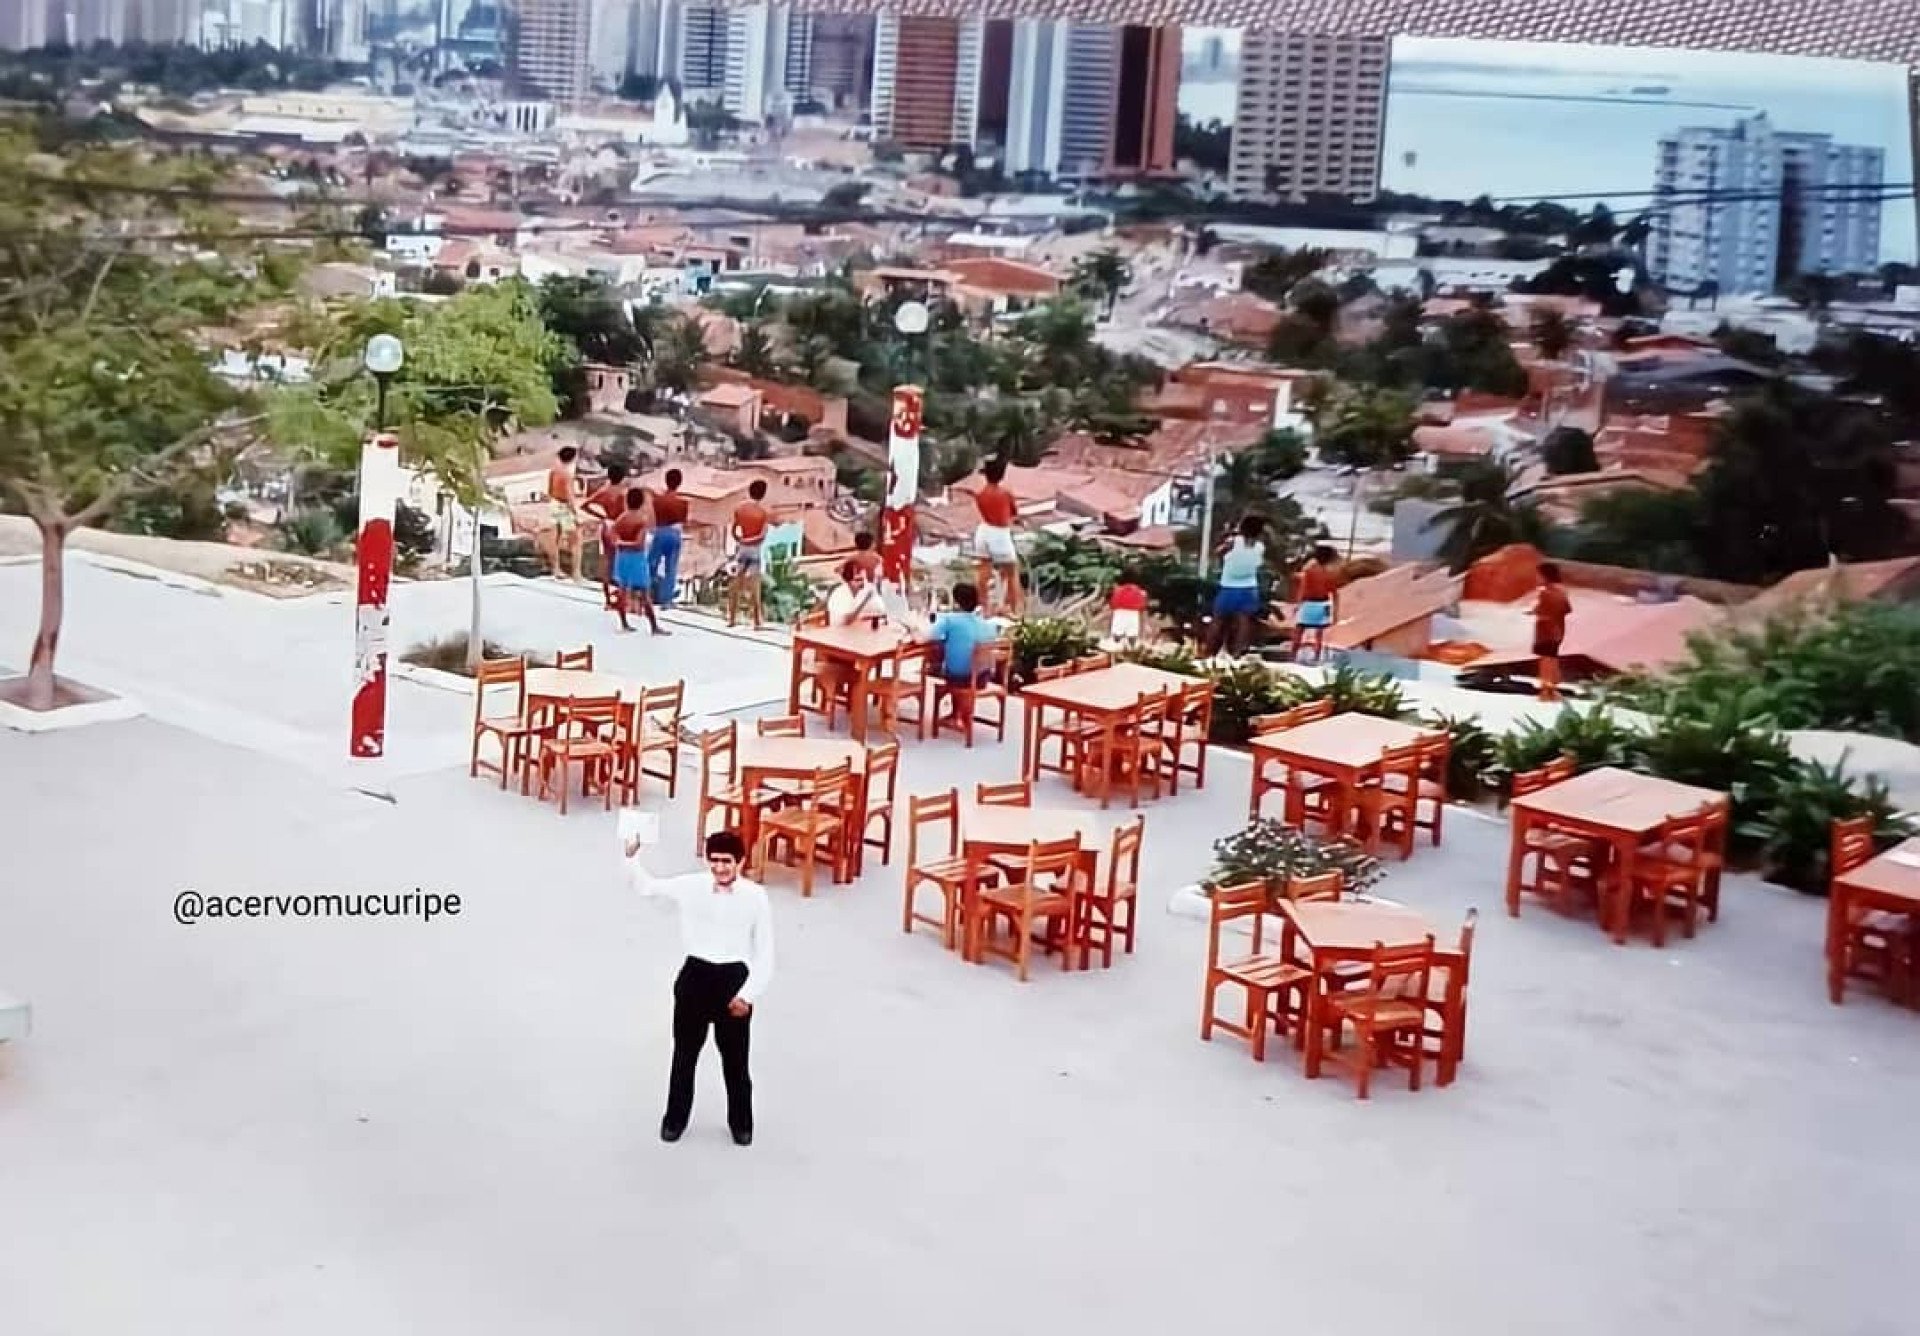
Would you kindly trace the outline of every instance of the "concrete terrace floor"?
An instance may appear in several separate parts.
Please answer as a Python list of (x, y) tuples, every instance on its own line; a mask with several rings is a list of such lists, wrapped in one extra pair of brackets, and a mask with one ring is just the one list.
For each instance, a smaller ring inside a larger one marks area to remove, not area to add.
[[(1429, 911), (1446, 930), (1480, 907), (1468, 1061), (1458, 1083), (1413, 1094), (1384, 1082), (1367, 1105), (1340, 1078), (1308, 1083), (1285, 1056), (1257, 1066), (1235, 1040), (1196, 1036), (1205, 927), (1162, 911), (1244, 813), (1246, 771), (1224, 756), (1204, 792), (1149, 805), (1140, 952), (1109, 972), (1061, 975), (1050, 964), (1025, 986), (899, 931), (899, 863), (805, 902), (775, 873), (780, 970), (755, 1031), (760, 1138), (750, 1151), (727, 1141), (710, 1058), (685, 1141), (656, 1139), (667, 1057), (668, 983), (678, 952), (671, 914), (628, 891), (598, 808), (563, 818), (451, 769), (401, 772), (391, 806), (349, 792), (296, 757), (149, 719), (39, 737), (0, 732), (0, 984), (34, 1004), (35, 1032), (0, 1052), (0, 1330), (8, 1336), (764, 1331), (1165, 1331), (1269, 1321), (1301, 1333), (1889, 1333), (1911, 1329), (1900, 1292), (1920, 1161), (1905, 1151), (1920, 1106), (1920, 1028), (1867, 995), (1839, 1010), (1826, 1003), (1819, 958), (1823, 903), (1732, 878), (1720, 924), (1665, 950), (1614, 947), (1590, 924), (1500, 910), (1505, 826), (1451, 813), (1445, 845), (1392, 868), (1380, 893)], [(295, 681), (327, 642), (134, 599), (118, 634), (75, 598), (89, 663), (144, 666), (128, 640), (156, 643), (156, 605), (185, 642), (159, 663), (245, 664), (245, 677)], [(258, 920), (177, 926), (170, 903), (179, 891), (409, 890), (457, 892), (463, 911), (433, 923)], [(908, 743), (903, 793), (1013, 777), (1017, 744)], [(646, 804), (667, 818), (662, 871), (692, 867), (692, 793), (669, 806), (656, 786)], [(266, 717), (278, 694), (231, 680), (232, 668), (200, 687)], [(737, 647), (727, 663), (765, 686), (769, 652)], [(695, 636), (661, 643), (667, 655), (698, 654)], [(1042, 804), (1077, 804), (1065, 787), (1043, 788)]]

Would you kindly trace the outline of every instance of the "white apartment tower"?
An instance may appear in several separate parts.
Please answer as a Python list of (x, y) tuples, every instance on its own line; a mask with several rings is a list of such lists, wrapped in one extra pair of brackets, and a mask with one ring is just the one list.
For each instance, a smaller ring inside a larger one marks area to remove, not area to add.
[(1234, 198), (1289, 197), (1323, 194), (1367, 201), (1378, 192), (1390, 47), (1386, 37), (1248, 32), (1243, 34), (1228, 184)]
[(1649, 270), (1675, 292), (1694, 292), (1710, 284), (1723, 295), (1772, 292), (1779, 281), (1796, 273), (1844, 273), (1871, 270), (1879, 264), (1880, 196), (1884, 178), (1884, 153), (1878, 148), (1835, 144), (1828, 135), (1777, 132), (1763, 113), (1737, 121), (1732, 127), (1688, 127), (1660, 138), (1655, 175), (1656, 205), (1648, 252)]
[(529, 92), (561, 105), (578, 105), (590, 86), (588, 55), (591, 27), (588, 0), (519, 0), (512, 63), (515, 82)]
[(1112, 138), (1119, 59), (1120, 28), (1049, 20), (1021, 19), (1014, 23), (1009, 80), (1006, 170), (1009, 175), (1031, 172), (1075, 181), (1097, 175), (1107, 167)]
[(743, 121), (758, 122), (783, 111), (810, 90), (812, 18), (808, 15), (795, 15), (789, 6), (752, 5), (728, 12), (722, 88), (724, 108)]

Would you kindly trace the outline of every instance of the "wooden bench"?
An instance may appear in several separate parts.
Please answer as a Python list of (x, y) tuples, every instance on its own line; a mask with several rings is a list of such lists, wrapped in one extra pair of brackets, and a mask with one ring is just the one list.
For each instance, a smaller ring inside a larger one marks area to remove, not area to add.
[(0, 991), (0, 1043), (14, 1039), (24, 1039), (29, 1035), (31, 1028), (31, 1010), (29, 1004), (23, 1000), (12, 997)]

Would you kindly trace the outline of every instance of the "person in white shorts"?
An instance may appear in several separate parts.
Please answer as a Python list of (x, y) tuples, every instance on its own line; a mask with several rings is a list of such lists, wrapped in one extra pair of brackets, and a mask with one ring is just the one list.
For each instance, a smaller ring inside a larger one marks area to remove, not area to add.
[(988, 461), (981, 469), (986, 482), (976, 499), (980, 522), (973, 537), (979, 564), (978, 585), (982, 598), (982, 614), (991, 616), (996, 614), (993, 591), (996, 573), (1005, 583), (1006, 602), (999, 610), (1017, 618), (1023, 604), (1018, 555), (1012, 532), (1017, 506), (1012, 493), (1003, 485), (1008, 465), (1004, 456)]

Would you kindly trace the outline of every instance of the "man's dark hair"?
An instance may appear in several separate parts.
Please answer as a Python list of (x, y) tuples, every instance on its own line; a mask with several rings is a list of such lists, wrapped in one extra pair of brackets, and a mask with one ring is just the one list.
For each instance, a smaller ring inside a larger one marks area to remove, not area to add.
[(626, 506), (630, 510), (640, 510), (645, 506), (647, 493), (644, 488), (637, 486), (627, 488), (625, 495)]
[(1338, 560), (1338, 551), (1330, 545), (1323, 544), (1315, 547), (1313, 554), (1313, 560), (1322, 565), (1331, 564)]
[(681, 471), (676, 468), (667, 470), (664, 478), (665, 484), (669, 490), (676, 489), (682, 484), (683, 478)]
[(1258, 538), (1265, 528), (1267, 523), (1265, 516), (1256, 513), (1246, 515), (1241, 521), (1238, 530), (1241, 537), (1251, 540)]
[(763, 479), (756, 479), (750, 483), (748, 490), (749, 497), (757, 502), (766, 496), (768, 489), (768, 483)]
[(1563, 577), (1557, 563), (1549, 562), (1542, 562), (1539, 566), (1539, 576), (1543, 582), (1551, 584), (1559, 583)]
[(842, 563), (839, 569), (839, 574), (842, 581), (850, 584), (855, 576), (861, 572), (862, 568), (861, 564), (850, 559)]
[(989, 483), (998, 484), (1004, 480), (1009, 465), (1006, 456), (998, 456), (987, 461), (982, 467), (982, 474)]
[(558, 455), (560, 462), (564, 464), (573, 462), (578, 454), (578, 448), (571, 446), (566, 446), (561, 448)]
[(607, 462), (605, 468), (608, 485), (617, 485), (626, 479), (628, 471), (627, 465), (617, 460)]
[(952, 597), (955, 607), (963, 612), (975, 612), (979, 603), (979, 592), (974, 584), (964, 583), (953, 587)]
[(705, 846), (706, 857), (729, 856), (737, 860), (744, 860), (746, 849), (744, 840), (738, 832), (731, 830), (719, 830), (708, 836)]
[(855, 534), (853, 542), (856, 549), (863, 552), (871, 550), (874, 545), (874, 537), (870, 532), (862, 531)]

